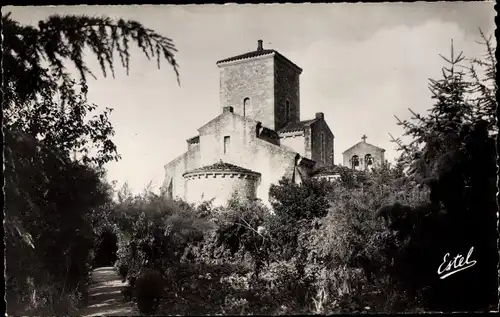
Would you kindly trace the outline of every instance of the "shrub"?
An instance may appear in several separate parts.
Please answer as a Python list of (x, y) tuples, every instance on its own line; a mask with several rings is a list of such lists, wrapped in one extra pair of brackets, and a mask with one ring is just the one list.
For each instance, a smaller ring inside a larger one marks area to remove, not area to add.
[(325, 216), (328, 212), (329, 204), (326, 195), (330, 186), (329, 182), (323, 180), (319, 181), (314, 179), (306, 179), (300, 185), (293, 183), (290, 179), (284, 178), (280, 180), (278, 185), (271, 185), (269, 191), (269, 195), (272, 206), (275, 213), (282, 218), (287, 217), (295, 220), (316, 218)]
[(164, 293), (165, 283), (164, 277), (157, 271), (147, 271), (149, 272), (142, 273), (136, 282), (135, 287), (136, 291), (137, 303), (139, 309), (141, 313), (148, 314), (152, 314), (156, 312), (158, 308), (159, 302), (163, 297)]
[(119, 265), (118, 269), (120, 276), (121, 276), (125, 279), (127, 277), (128, 271), (128, 265), (124, 263), (123, 263)]

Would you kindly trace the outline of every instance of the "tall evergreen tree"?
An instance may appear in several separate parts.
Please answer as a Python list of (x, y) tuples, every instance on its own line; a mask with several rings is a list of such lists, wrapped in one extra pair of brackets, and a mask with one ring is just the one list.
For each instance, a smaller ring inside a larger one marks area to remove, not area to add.
[[(424, 298), (428, 309), (446, 310), (482, 310), (495, 301), (497, 283), (496, 276), (496, 266), (498, 255), (495, 248), (496, 242), (496, 227), (495, 214), (498, 208), (495, 201), (496, 155), (494, 141), (491, 135), (495, 119), (491, 97), (496, 87), (484, 85), (478, 77), (466, 78), (465, 73), (459, 69), (460, 63), (465, 60), (461, 53), (456, 57), (452, 48), (451, 58), (443, 58), (449, 66), (443, 68), (441, 80), (430, 80), (430, 88), (436, 101), (426, 117), (417, 114), (410, 120), (399, 121), (406, 134), (414, 139), (408, 146), (399, 139), (395, 140), (405, 154), (401, 156), (412, 164), (411, 175), (430, 187), (430, 197), (432, 204), (422, 208), (413, 232), (408, 238), (409, 242), (405, 250), (401, 250), (401, 263), (415, 267), (419, 277), (416, 285), (422, 289), (426, 289)], [(465, 255), (474, 246), (473, 258), (478, 262), (475, 267), (446, 280), (441, 280), (436, 273), (437, 266), (443, 262), (443, 256), (447, 253)], [(481, 65), (490, 65), (490, 71), (486, 73), (486, 81), (494, 74), (490, 64), (495, 62), (489, 54), (485, 63), (475, 60), (471, 62)], [(474, 68), (470, 66), (469, 71), (473, 72)], [(489, 44), (486, 49), (491, 52)]]
[(485, 51), (482, 58), (471, 58), (468, 72), (471, 78), (471, 84), (474, 95), (471, 101), (474, 103), (474, 109), (473, 114), (476, 119), (486, 120), (488, 123), (488, 130), (491, 134), (495, 134), (498, 132), (498, 128), (496, 124), (497, 119), (496, 112), (497, 107), (496, 94), (498, 88), (496, 80), (497, 71), (496, 70), (497, 65), (496, 60), (494, 44), (492, 40), (492, 36), (487, 37), (481, 30), (479, 30), (482, 40), (477, 42), (485, 48)]

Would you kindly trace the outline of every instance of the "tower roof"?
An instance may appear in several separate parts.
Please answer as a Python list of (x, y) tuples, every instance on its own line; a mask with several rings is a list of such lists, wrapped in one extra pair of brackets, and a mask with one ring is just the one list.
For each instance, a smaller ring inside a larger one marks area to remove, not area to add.
[(303, 70), (294, 63), (274, 49), (264, 49), (262, 46), (262, 40), (259, 40), (258, 43), (257, 50), (248, 52), (238, 55), (234, 56), (221, 60), (217, 61), (217, 65), (233, 61), (248, 59), (261, 56), (273, 54), (278, 58), (290, 64), (294, 67), (300, 72)]
[(319, 119), (314, 119), (301, 121), (295, 122), (291, 122), (287, 124), (276, 132), (280, 133), (285, 133), (290, 132), (303, 131), (304, 129), (312, 124), (318, 120)]

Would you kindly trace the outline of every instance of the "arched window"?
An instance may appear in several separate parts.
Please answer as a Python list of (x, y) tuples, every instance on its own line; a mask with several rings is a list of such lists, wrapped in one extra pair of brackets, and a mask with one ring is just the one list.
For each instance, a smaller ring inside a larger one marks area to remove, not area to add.
[(351, 159), (351, 165), (352, 169), (356, 169), (359, 165), (359, 159), (358, 155), (354, 155)]
[(250, 98), (246, 97), (245, 99), (244, 97), (243, 106), (243, 116), (246, 116), (246, 112), (248, 105), (249, 107), (250, 102)]
[(372, 164), (373, 166), (373, 158), (371, 154), (366, 154), (365, 157), (365, 169), (368, 169)]
[(290, 105), (288, 100), (286, 100), (285, 105), (285, 118), (286, 122), (292, 121), (290, 119)]

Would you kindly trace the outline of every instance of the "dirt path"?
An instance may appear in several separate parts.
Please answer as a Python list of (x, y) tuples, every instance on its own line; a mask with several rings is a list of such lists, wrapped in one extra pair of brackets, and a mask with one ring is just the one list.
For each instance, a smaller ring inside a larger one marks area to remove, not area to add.
[(97, 316), (140, 316), (133, 302), (125, 302), (124, 298), (121, 291), (128, 284), (122, 281), (122, 279), (113, 267), (101, 267), (93, 270), (91, 274), (92, 283), (89, 292), (89, 306), (79, 315), (84, 317)]

